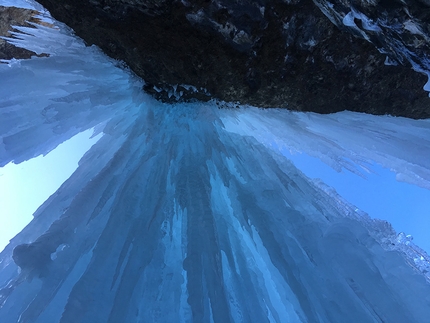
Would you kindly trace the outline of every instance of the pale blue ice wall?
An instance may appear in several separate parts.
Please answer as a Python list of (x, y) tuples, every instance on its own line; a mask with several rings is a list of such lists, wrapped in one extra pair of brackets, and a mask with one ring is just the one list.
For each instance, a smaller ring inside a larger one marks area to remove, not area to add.
[(401, 236), (397, 236), (388, 223), (370, 219), (322, 183), (309, 180), (275, 149), (281, 146), (313, 154), (335, 167), (353, 168), (373, 159), (395, 169), (401, 178), (425, 187), (430, 182), (428, 157), (429, 122), (377, 117), (348, 113), (325, 117), (277, 110), (239, 109), (218, 109), (214, 103), (166, 105), (157, 102), (141, 93), (142, 82), (105, 57), (95, 48), (86, 48), (59, 23), (57, 29), (25, 30), (37, 37), (23, 36), (19, 44), (49, 52), (52, 56), (0, 65), (0, 79), (7, 80), (1, 88), (0, 159), (3, 164), (11, 160), (20, 161), (48, 151), (77, 132), (96, 126), (105, 135), (83, 158), (77, 171), (37, 211), (33, 220), (0, 255), (0, 322), (368, 322), (427, 322), (430, 304), (429, 264), (427, 255)]

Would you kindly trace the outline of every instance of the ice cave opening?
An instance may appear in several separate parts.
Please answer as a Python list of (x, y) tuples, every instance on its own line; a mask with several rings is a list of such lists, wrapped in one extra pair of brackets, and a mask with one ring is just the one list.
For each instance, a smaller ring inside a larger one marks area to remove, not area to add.
[(12, 239), (0, 255), (0, 322), (197, 322), (428, 322), (430, 310), (430, 257), (405, 234), (396, 232), (388, 222), (370, 217), (321, 180), (309, 177), (294, 165), (284, 152), (300, 152), (318, 159), (336, 171), (346, 170), (358, 177), (375, 162), (395, 172), (396, 179), (430, 191), (430, 121), (346, 112), (325, 115), (241, 106), (237, 108), (215, 101), (171, 104), (160, 103), (142, 91), (143, 81), (118, 62), (107, 57), (96, 46), (88, 47), (67, 27), (44, 12), (42, 18), (50, 24), (16, 28), (15, 38), (7, 38), (10, 43), (47, 55), (24, 60), (11, 59), (0, 64), (0, 137), (0, 167), (12, 162), (17, 164), (50, 151), (82, 131), (92, 129), (101, 137), (79, 161), (79, 167), (37, 210), (32, 221)]

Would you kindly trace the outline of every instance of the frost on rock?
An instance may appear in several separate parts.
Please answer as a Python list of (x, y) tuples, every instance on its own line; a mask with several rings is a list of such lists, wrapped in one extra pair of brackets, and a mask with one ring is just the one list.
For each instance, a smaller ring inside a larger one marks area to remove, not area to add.
[(56, 28), (31, 29), (21, 42), (22, 46), (48, 46), (51, 56), (0, 65), (0, 78), (5, 81), (0, 91), (1, 163), (19, 162), (47, 152), (80, 131), (96, 126), (104, 135), (81, 160), (79, 168), (37, 211), (33, 221), (16, 236), (0, 255), (0, 322), (259, 322), (427, 322), (430, 303), (428, 256), (405, 237), (397, 235), (388, 223), (372, 219), (351, 205), (322, 183), (308, 179), (282, 154), (283, 150), (302, 151), (318, 157), (336, 169), (347, 168), (353, 171), (372, 160), (394, 169), (401, 179), (429, 188), (429, 122), (346, 113), (327, 116), (250, 108), (220, 109), (213, 102), (169, 105), (157, 102), (140, 92), (143, 83), (94, 48), (86, 48), (60, 23)]

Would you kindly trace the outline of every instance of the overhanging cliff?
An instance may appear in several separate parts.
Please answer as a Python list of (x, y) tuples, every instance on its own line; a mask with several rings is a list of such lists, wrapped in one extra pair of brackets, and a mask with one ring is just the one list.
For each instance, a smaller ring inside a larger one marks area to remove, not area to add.
[(421, 65), (402, 55), (401, 50), (411, 50), (424, 62), (428, 51), (428, 27), (425, 23), (429, 8), (425, 2), (407, 1), (359, 1), (334, 0), (258, 1), (157, 1), (153, 0), (125, 1), (40, 0), (54, 17), (66, 23), (89, 44), (95, 44), (110, 56), (124, 61), (146, 81), (145, 90), (164, 101), (216, 98), (220, 100), (263, 107), (283, 107), (296, 110), (326, 113), (347, 110), (421, 118), (430, 118), (430, 100), (427, 93), (422, 89), (427, 80), (425, 75), (412, 71), (412, 65), (422, 71)]

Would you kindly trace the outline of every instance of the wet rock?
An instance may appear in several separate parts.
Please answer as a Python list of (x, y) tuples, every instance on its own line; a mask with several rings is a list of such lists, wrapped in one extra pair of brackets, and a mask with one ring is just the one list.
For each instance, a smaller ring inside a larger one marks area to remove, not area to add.
[[(12, 26), (16, 26), (35, 27), (29, 23), (40, 23), (40, 20), (36, 16), (40, 13), (34, 10), (12, 7), (8, 7), (0, 6), (0, 36), (7, 37), (13, 37), (10, 31), (16, 31)], [(29, 50), (17, 47), (9, 43), (5, 40), (0, 38), (0, 59), (8, 60), (13, 58), (20, 59), (27, 59), (33, 56), (46, 56), (46, 54), (37, 55), (37, 54)]]

